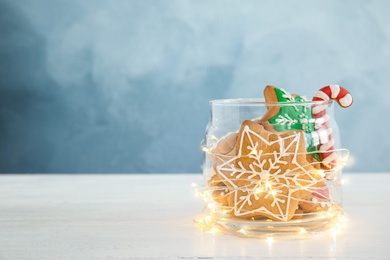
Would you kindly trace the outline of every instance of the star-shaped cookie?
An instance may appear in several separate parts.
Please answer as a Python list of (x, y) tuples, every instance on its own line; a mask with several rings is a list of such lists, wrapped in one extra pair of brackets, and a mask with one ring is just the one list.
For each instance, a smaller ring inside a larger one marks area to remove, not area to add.
[(248, 120), (243, 122), (237, 136), (236, 155), (222, 159), (222, 162), (215, 166), (215, 170), (229, 189), (228, 203), (231, 208), (231, 216), (249, 219), (266, 217), (272, 219), (286, 221), (291, 219), (298, 208), (299, 201), (324, 185), (322, 178), (306, 159), (306, 146), (303, 131), (270, 132), (264, 129), (260, 124)]

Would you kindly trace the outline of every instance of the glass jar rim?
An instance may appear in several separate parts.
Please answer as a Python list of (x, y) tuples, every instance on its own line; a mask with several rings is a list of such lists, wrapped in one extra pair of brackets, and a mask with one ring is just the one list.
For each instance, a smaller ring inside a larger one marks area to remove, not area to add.
[(306, 100), (308, 101), (286, 102), (267, 102), (266, 103), (265, 98), (234, 98), (230, 99), (218, 99), (210, 100), (209, 103), (211, 105), (218, 105), (247, 106), (251, 106), (249, 105), (258, 106), (287, 106), (304, 105), (308, 106), (313, 105), (325, 105), (332, 104), (333, 100), (318, 101)]

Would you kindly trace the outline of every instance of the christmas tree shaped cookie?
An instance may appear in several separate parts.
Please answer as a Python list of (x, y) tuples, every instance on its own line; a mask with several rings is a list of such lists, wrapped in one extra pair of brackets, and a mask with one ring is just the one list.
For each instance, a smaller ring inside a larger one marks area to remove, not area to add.
[[(283, 89), (272, 86), (267, 86), (264, 90), (265, 101), (270, 104), (268, 106), (268, 111), (263, 117), (261, 121), (269, 123), (277, 132), (292, 130), (304, 130), (307, 145), (306, 149), (316, 160), (320, 160), (317, 153), (318, 149), (318, 136), (315, 131), (315, 120), (312, 115), (311, 107), (307, 105), (299, 104), (308, 101), (305, 97), (294, 94), (291, 94)], [(276, 104), (274, 105), (271, 104), (277, 102), (287, 103), (285, 105)]]

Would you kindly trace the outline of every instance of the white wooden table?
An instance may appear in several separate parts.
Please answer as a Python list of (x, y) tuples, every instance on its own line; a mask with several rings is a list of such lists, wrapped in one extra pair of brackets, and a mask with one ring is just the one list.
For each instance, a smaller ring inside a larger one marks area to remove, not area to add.
[(390, 174), (368, 174), (344, 174), (346, 182), (343, 188), (344, 200), (347, 222), (341, 235), (304, 240), (275, 240), (271, 243), (264, 240), (243, 238), (226, 235), (214, 235), (202, 232), (193, 224), (193, 218), (201, 213), (203, 205), (194, 195), (191, 183), (201, 183), (201, 174), (175, 175), (10, 175), (0, 175), (0, 259), (223, 259), (235, 259), (240, 258), (256, 259), (260, 257), (275, 259), (298, 258), (324, 258), (331, 257), (336, 259), (355, 258), (379, 258), (390, 259)]

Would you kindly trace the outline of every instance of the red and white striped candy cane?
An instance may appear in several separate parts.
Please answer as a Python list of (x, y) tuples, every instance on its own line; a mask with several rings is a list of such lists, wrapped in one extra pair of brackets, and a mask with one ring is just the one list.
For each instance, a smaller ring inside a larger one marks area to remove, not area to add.
[[(321, 162), (324, 169), (332, 169), (335, 165), (337, 154), (333, 151), (335, 142), (332, 136), (332, 129), (328, 126), (329, 116), (326, 112), (326, 104), (322, 105), (314, 105), (312, 108), (312, 116), (316, 119), (315, 130), (321, 130), (321, 132), (325, 132), (325, 134), (319, 134), (320, 138), (320, 142), (319, 149)], [(321, 101), (334, 100), (338, 102), (341, 107), (346, 108), (352, 105), (353, 101), (352, 97), (348, 91), (342, 87), (338, 85), (329, 85), (320, 89), (313, 97), (313, 101)]]

